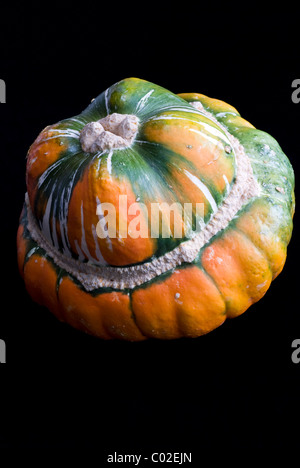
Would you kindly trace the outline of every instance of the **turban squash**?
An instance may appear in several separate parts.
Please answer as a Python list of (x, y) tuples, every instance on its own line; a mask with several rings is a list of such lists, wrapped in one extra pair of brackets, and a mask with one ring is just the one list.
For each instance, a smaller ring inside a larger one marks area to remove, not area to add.
[[(101, 94), (79, 115), (61, 121), (44, 129), (29, 149), (26, 172), (27, 191), (17, 237), (19, 267), (27, 289), (33, 300), (46, 307), (59, 319), (78, 329), (105, 339), (115, 338), (136, 341), (151, 337), (163, 339), (200, 336), (220, 326), (227, 317), (237, 317), (265, 294), (271, 282), (282, 271), (291, 234), (294, 209), (294, 176), (292, 167), (278, 144), (270, 135), (253, 127), (230, 104), (195, 93), (176, 95), (161, 87), (137, 78), (129, 78), (116, 83)], [(98, 235), (97, 226), (104, 219), (103, 230), (108, 219), (101, 210), (105, 203), (115, 206), (116, 234)], [(189, 203), (192, 209), (182, 223), (182, 236), (174, 236), (174, 229), (178, 219), (173, 211), (168, 219), (165, 207), (175, 203), (174, 208)], [(152, 206), (160, 206), (161, 220), (152, 234), (148, 213)], [(129, 236), (130, 225), (138, 216), (140, 236)], [(169, 236), (161, 235), (166, 218), (169, 222)], [(125, 200), (127, 219), (119, 204), (120, 199)], [(197, 203), (202, 207), (201, 216), (194, 210)]]

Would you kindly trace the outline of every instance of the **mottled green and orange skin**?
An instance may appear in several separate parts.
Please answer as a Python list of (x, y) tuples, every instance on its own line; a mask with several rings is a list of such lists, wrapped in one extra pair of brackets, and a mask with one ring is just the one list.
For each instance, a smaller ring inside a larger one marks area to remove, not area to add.
[[(199, 252), (194, 262), (190, 264), (184, 264), (131, 290), (117, 290), (102, 288), (89, 293), (74, 277), (54, 264), (46, 252), (33, 241), (27, 228), (26, 208), (23, 209), (18, 234), (18, 258), (20, 271), (24, 278), (27, 290), (34, 300), (50, 309), (58, 318), (81, 330), (104, 339), (116, 338), (135, 341), (151, 338), (168, 339), (184, 337), (197, 337), (211, 331), (222, 324), (227, 317), (231, 318), (240, 315), (265, 294), (272, 281), (281, 271), (285, 263), (287, 247), (292, 233), (292, 220), (294, 212), (294, 175), (290, 163), (275, 140), (269, 135), (256, 129), (239, 115), (233, 107), (223, 102), (200, 94), (190, 93), (179, 96), (189, 102), (198, 101), (234, 136), (240, 141), (250, 159), (254, 175), (261, 187), (260, 195), (249, 200), (224, 230), (215, 235)], [(161, 130), (150, 130), (151, 135), (164, 140), (164, 144), (172, 146), (179, 144), (180, 138), (165, 136)]]
[[(137, 202), (143, 214), (143, 205), (150, 211), (151, 203), (181, 204), (190, 203), (195, 207), (196, 202), (204, 204), (204, 215), (206, 223), (212, 214), (212, 207), (197, 185), (192, 183), (187, 174), (192, 174), (208, 188), (218, 207), (226, 197), (228, 187), (234, 183), (236, 168), (234, 156), (225, 152), (222, 137), (222, 129), (197, 112), (181, 98), (160, 87), (142, 80), (132, 78), (118, 83), (109, 89), (109, 96), (102, 92), (83, 113), (73, 118), (64, 120), (43, 130), (29, 150), (27, 160), (27, 188), (31, 208), (41, 228), (45, 228), (44, 218), (51, 219), (48, 229), (48, 240), (56, 242), (56, 248), (84, 261), (98, 260), (113, 266), (125, 266), (146, 261), (172, 250), (189, 236), (183, 225), (185, 235), (181, 238), (165, 239), (159, 231), (157, 237), (151, 237), (150, 217), (144, 220), (145, 227), (149, 234), (147, 238), (142, 237), (135, 239), (119, 235), (109, 240), (95, 237), (95, 231), (99, 218), (96, 212), (98, 203), (110, 203), (116, 208), (117, 228), (120, 220), (119, 196), (127, 196), (127, 207)], [(139, 118), (139, 130), (135, 140), (130, 147), (99, 154), (84, 153), (78, 135), (86, 123), (105, 117), (108, 113), (134, 113)], [(126, 222), (128, 231), (130, 222), (135, 215), (129, 215)], [(141, 106), (142, 98), (148, 95), (147, 102)], [(84, 247), (80, 245), (84, 233)], [(101, 252), (101, 261), (97, 256), (97, 252)], [(217, 129), (221, 137), (214, 134)], [(174, 225), (170, 229), (174, 234)]]

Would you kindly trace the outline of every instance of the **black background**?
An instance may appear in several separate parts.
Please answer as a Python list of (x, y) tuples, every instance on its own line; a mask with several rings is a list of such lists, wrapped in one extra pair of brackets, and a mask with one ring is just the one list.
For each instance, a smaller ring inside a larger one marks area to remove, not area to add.
[(142, 78), (165, 87), (174, 92), (198, 92), (221, 99), (235, 106), (244, 118), (276, 138), (294, 166), (297, 182), (300, 104), (291, 102), (292, 81), (300, 76), (299, 48), (297, 42), (299, 20), (294, 9), (287, 4), (263, 10), (261, 3), (241, 6), (181, 2), (170, 4), (101, 3), (51, 3), (35, 8), (28, 3), (2, 6), (0, 78), (6, 81), (8, 103), (0, 105), (1, 163), (1, 289), (0, 338), (7, 342), (7, 363), (0, 366), (0, 447), (42, 448), (48, 452), (57, 447), (77, 449), (97, 449), (97, 463), (102, 466), (110, 452), (150, 454), (154, 451), (191, 451), (195, 463), (206, 453), (213, 455), (220, 448), (268, 449), (291, 448), (298, 444), (300, 366), (291, 362), (292, 341), (300, 337), (297, 273), (299, 259), (297, 215), (284, 271), (275, 281), (263, 299), (238, 318), (227, 322), (218, 329), (198, 339), (184, 339), (167, 342), (151, 340), (139, 343), (105, 342), (83, 334), (59, 322), (45, 309), (31, 302), (17, 270), (15, 238), (25, 191), (25, 158), (28, 147), (45, 126), (78, 113), (97, 95), (113, 83), (130, 76)]

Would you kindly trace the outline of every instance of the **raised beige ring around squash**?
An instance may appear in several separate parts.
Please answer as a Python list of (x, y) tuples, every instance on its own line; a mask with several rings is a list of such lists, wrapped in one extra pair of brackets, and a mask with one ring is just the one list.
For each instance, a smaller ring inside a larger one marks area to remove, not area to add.
[[(85, 289), (89, 291), (102, 287), (111, 287), (116, 289), (133, 288), (146, 282), (186, 262), (190, 263), (194, 261), (199, 251), (213, 236), (226, 227), (236, 214), (250, 198), (259, 194), (260, 189), (254, 177), (250, 162), (241, 144), (222, 126), (234, 149), (237, 165), (237, 173), (236, 180), (228, 196), (209, 222), (201, 232), (191, 239), (182, 243), (178, 247), (164, 255), (149, 262), (134, 266), (118, 268), (114, 267), (89, 265), (63, 255), (56, 251), (43, 235), (37, 224), (31, 211), (27, 194), (26, 201), (28, 212), (28, 228), (33, 239), (41, 246), (57, 265), (71, 274), (81, 282)], [(200, 110), (209, 118), (216, 121), (212, 114), (204, 110), (202, 104), (196, 101), (191, 103), (196, 109)], [(111, 145), (109, 149), (114, 146), (115, 140), (111, 137)], [(116, 143), (123, 144), (117, 140)]]

